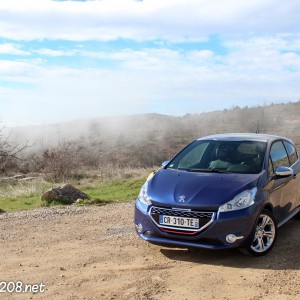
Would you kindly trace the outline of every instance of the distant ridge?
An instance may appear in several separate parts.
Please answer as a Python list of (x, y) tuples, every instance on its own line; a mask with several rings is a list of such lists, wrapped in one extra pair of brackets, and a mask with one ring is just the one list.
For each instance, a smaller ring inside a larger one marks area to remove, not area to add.
[(286, 136), (292, 138), (300, 147), (300, 101), (286, 104), (273, 104), (266, 106), (250, 107), (234, 107), (220, 111), (195, 114), (187, 114), (183, 116), (172, 116), (154, 113), (142, 114), (127, 116), (114, 116), (80, 120), (43, 126), (17, 127), (9, 129), (12, 131), (11, 137), (17, 140), (28, 139), (33, 146), (29, 150), (33, 152), (49, 147), (55, 147), (58, 143), (73, 141), (80, 145), (80, 149), (97, 157), (109, 152), (127, 162), (134, 156), (133, 165), (145, 160), (150, 165), (171, 157), (180, 149), (189, 142), (199, 137), (211, 134), (226, 132), (259, 132)]

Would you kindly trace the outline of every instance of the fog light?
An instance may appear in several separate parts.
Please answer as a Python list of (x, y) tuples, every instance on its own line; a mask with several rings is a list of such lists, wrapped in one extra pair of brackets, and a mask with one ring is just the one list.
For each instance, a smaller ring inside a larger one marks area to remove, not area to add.
[(236, 242), (236, 240), (242, 239), (245, 237), (243, 236), (237, 236), (234, 234), (229, 234), (226, 236), (226, 240), (228, 243), (232, 243)]
[(237, 239), (235, 235), (234, 234), (230, 234), (226, 236), (226, 241), (229, 243), (234, 243)]
[(143, 229), (143, 227), (141, 223), (137, 224), (135, 226), (138, 232), (138, 233), (142, 233)]

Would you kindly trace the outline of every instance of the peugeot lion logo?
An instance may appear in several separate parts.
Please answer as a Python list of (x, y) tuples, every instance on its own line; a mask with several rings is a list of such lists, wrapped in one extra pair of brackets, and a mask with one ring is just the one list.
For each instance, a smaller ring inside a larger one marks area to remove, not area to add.
[(179, 202), (185, 202), (186, 196), (185, 195), (181, 195), (180, 197), (179, 195)]

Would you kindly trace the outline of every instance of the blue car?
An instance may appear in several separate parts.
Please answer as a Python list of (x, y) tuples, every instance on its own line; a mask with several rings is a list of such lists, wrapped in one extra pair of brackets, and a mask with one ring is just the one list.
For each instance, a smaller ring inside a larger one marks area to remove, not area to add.
[(162, 168), (150, 175), (142, 188), (136, 201), (134, 222), (136, 230), (139, 236), (148, 242), (160, 245), (193, 248), (221, 249), (238, 248), (243, 252), (255, 256), (264, 255), (270, 251), (274, 245), (277, 237), (278, 228), (295, 216), (299, 216), (300, 206), (300, 193), (299, 178), (300, 164), (298, 151), (291, 140), (283, 137), (261, 134), (219, 134), (198, 139), (189, 144), (171, 160), (163, 163)]

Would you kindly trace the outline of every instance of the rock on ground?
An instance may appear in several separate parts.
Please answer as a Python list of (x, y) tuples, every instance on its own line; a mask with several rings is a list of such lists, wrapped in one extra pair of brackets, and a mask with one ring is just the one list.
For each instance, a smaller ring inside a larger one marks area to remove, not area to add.
[(58, 188), (53, 188), (49, 190), (42, 194), (41, 199), (43, 201), (50, 203), (54, 201), (62, 202), (63, 203), (72, 203), (76, 201), (78, 199), (88, 199), (87, 195), (70, 184), (66, 184)]

